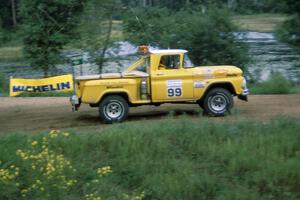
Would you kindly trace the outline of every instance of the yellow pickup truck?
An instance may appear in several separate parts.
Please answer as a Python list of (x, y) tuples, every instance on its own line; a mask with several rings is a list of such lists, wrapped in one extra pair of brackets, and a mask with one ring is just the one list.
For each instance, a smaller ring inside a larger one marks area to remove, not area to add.
[(198, 104), (208, 115), (215, 116), (222, 116), (229, 112), (233, 105), (233, 96), (237, 96), (240, 99), (247, 101), (247, 96), (249, 92), (246, 85), (246, 81), (244, 77), (241, 69), (233, 66), (193, 66), (188, 56), (188, 51), (179, 49), (155, 50), (150, 50), (144, 46), (140, 48), (144, 53), (139, 60), (122, 73), (106, 73), (97, 75), (81, 76), (75, 78), (75, 93), (70, 99), (74, 111), (78, 109), (81, 103), (89, 104), (92, 107), (99, 107), (100, 118), (106, 123), (120, 122), (125, 120), (128, 115), (129, 107), (144, 105), (159, 105), (165, 103), (191, 103)]

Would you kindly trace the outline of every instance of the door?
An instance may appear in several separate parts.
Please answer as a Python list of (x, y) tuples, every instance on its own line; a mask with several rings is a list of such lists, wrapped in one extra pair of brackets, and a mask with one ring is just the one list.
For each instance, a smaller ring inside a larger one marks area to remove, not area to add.
[(152, 72), (151, 76), (151, 80), (152, 102), (169, 102), (178, 101), (193, 100), (193, 74), (191, 69), (184, 69), (182, 66), (183, 55), (179, 54), (174, 55), (161, 55), (159, 65)]

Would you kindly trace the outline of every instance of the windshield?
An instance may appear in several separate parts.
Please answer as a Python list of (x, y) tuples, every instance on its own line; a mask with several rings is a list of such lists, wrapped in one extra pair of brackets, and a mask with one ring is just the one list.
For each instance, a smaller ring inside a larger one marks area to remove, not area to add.
[(144, 72), (149, 73), (149, 69), (150, 57), (148, 56), (144, 56), (146, 57), (143, 57), (138, 60), (130, 66), (124, 71), (128, 72), (135, 71), (140, 71)]
[(194, 66), (189, 57), (187, 53), (185, 53), (184, 56), (184, 65), (183, 63), (184, 68), (193, 68)]

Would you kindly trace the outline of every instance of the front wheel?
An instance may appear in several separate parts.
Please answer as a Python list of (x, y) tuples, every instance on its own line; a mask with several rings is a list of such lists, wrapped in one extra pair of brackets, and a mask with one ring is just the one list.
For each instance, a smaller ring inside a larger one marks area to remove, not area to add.
[(99, 106), (99, 114), (101, 119), (106, 123), (110, 124), (116, 122), (121, 122), (125, 120), (127, 118), (128, 114), (128, 104), (126, 100), (122, 97), (118, 95), (113, 95), (105, 97), (100, 103)]
[(203, 104), (204, 110), (208, 115), (215, 116), (223, 116), (227, 113), (231, 111), (230, 110), (233, 106), (233, 99), (232, 95), (228, 90), (221, 88), (215, 88), (211, 90), (210, 90), (205, 97)]

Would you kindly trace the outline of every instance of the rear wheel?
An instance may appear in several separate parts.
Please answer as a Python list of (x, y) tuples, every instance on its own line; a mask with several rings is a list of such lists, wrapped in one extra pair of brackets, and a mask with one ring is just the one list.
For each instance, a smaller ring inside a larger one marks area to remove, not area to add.
[(99, 107), (99, 113), (100, 117), (105, 123), (109, 123), (110, 124), (116, 122), (121, 122), (125, 120), (127, 118), (128, 114), (128, 104), (126, 100), (122, 97), (118, 95), (112, 95), (106, 97), (100, 102)]
[(210, 90), (205, 97), (203, 104), (203, 106), (205, 114), (207, 114), (211, 116), (224, 116), (227, 112), (228, 114), (233, 106), (233, 99), (232, 95), (228, 90), (221, 88), (215, 88), (211, 90)]

